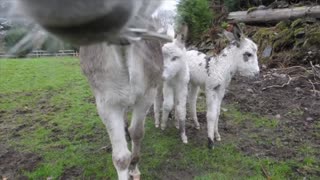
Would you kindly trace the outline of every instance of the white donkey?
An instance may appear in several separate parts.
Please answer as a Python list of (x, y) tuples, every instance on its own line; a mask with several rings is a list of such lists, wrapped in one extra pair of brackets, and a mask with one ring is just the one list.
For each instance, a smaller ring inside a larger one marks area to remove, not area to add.
[[(18, 0), (16, 5), (21, 11), (50, 32), (63, 39), (74, 44), (81, 45), (80, 50), (80, 59), (81, 67), (89, 82), (96, 99), (96, 103), (99, 115), (107, 128), (112, 145), (112, 152), (113, 162), (118, 174), (119, 180), (128, 180), (130, 176), (134, 179), (140, 179), (140, 173), (137, 165), (140, 157), (141, 142), (144, 135), (144, 121), (148, 110), (152, 104), (155, 96), (157, 83), (161, 82), (161, 76), (163, 65), (163, 60), (161, 52), (161, 46), (159, 41), (138, 41), (142, 38), (151, 38), (158, 35), (144, 30), (150, 21), (145, 17), (150, 17), (160, 1), (138, 0), (24, 0)], [(128, 149), (125, 134), (125, 128), (124, 115), (125, 111), (130, 105), (133, 110), (131, 124), (129, 128), (129, 132), (132, 140), (132, 154)], [(104, 41), (115, 44), (122, 44), (120, 45), (111, 45), (102, 41)]]
[(163, 81), (163, 90), (160, 84), (154, 106), (155, 118), (155, 126), (159, 128), (160, 110), (160, 105), (162, 102), (162, 91), (163, 93), (162, 120), (161, 127), (163, 131), (166, 127), (167, 122), (170, 111), (175, 107), (175, 114), (176, 128), (180, 130), (180, 135), (183, 143), (188, 143), (187, 137), (185, 131), (186, 109), (186, 103), (188, 91), (188, 85), (190, 77), (189, 74), (189, 69), (188, 65), (186, 61), (186, 50), (183, 45), (177, 38), (174, 42), (165, 44), (162, 48), (162, 51), (164, 59), (164, 67), (162, 75)]
[(259, 68), (257, 54), (257, 45), (251, 40), (245, 37), (244, 36), (238, 26), (234, 26), (234, 33), (225, 32), (225, 34), (231, 43), (217, 56), (215, 57), (206, 58), (205, 55), (196, 51), (188, 51), (187, 54), (190, 73), (190, 87), (188, 100), (191, 118), (193, 119), (197, 128), (200, 128), (196, 113), (196, 104), (199, 87), (203, 88), (206, 94), (207, 114), (208, 144), (208, 148), (213, 148), (214, 139), (220, 142), (221, 137), (218, 131), (218, 123), (220, 112), (221, 103), (227, 88), (233, 76), (237, 73), (243, 76), (251, 77), (257, 75), (259, 72)]

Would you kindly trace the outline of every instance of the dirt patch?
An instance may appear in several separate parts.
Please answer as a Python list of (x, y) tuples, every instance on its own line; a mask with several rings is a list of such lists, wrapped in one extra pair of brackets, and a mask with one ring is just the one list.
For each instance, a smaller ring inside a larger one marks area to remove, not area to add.
[[(242, 122), (240, 126), (232, 122), (233, 120), (224, 116), (221, 117), (220, 129), (222, 130), (222, 134), (232, 135), (238, 138), (239, 142), (237, 144), (238, 148), (246, 154), (261, 157), (270, 157), (279, 160), (294, 160), (301, 162), (308, 157), (316, 157), (315, 167), (319, 166), (320, 153), (316, 150), (320, 148), (320, 138), (319, 134), (320, 130), (320, 95), (316, 91), (320, 89), (319, 78), (310, 73), (310, 70), (300, 67), (292, 67), (294, 68), (268, 70), (262, 73), (260, 78), (256, 80), (252, 80), (244, 78), (236, 78), (232, 83), (224, 100), (226, 104), (235, 104), (241, 112), (247, 112), (277, 120), (278, 123), (275, 128), (265, 127), (256, 128), (250, 120)], [(304, 171), (296, 171), (305, 175), (310, 174), (320, 176), (320, 171), (315, 168)]]
[(0, 145), (0, 178), (15, 179), (28, 179), (28, 178), (22, 175), (22, 171), (30, 171), (34, 170), (41, 161), (41, 157), (35, 154), (31, 153), (26, 153), (18, 152), (1, 144)]
[[(232, 82), (223, 102), (223, 106), (227, 108), (227, 112), (222, 112), (219, 123), (219, 131), (222, 137), (222, 142), (214, 142), (217, 149), (221, 144), (228, 143), (234, 144), (238, 150), (249, 156), (260, 158), (270, 158), (276, 161), (285, 161), (289, 160), (295, 162), (290, 166), (296, 173), (302, 176), (320, 176), (320, 170), (316, 167), (320, 167), (320, 153), (318, 150), (320, 147), (320, 96), (314, 91), (320, 89), (319, 79), (311, 74), (307, 72), (305, 68), (297, 67), (298, 68), (280, 69), (275, 69), (262, 72), (260, 78), (254, 80), (245, 78), (235, 78)], [(197, 114), (199, 122), (201, 126), (201, 130), (196, 130), (192, 121), (187, 120), (187, 134), (189, 141), (197, 146), (206, 148), (207, 144), (207, 136), (206, 111), (200, 112), (198, 110)], [(229, 113), (228, 107), (230, 105), (242, 113), (252, 114), (247, 118), (238, 123)], [(264, 123), (257, 125), (255, 121), (250, 116), (259, 118), (268, 117), (258, 120), (263, 121), (274, 121), (276, 125), (270, 126), (264, 125)], [(302, 165), (306, 159), (313, 159), (310, 167)], [(168, 125), (172, 127), (174, 121), (170, 117)], [(203, 102), (206, 98), (199, 98), (198, 105)]]
[(52, 92), (48, 91), (38, 100), (37, 105), (37, 109), (39, 109), (42, 114), (56, 113), (56, 112), (68, 110), (66, 109), (70, 108), (70, 105), (66, 104), (59, 104), (59, 106), (53, 105), (50, 102), (51, 99), (55, 94), (59, 93), (54, 91)]
[[(185, 158), (183, 154), (177, 149), (176, 150), (177, 153), (175, 153), (169, 158), (168, 158), (160, 164), (158, 168), (152, 170), (151, 174), (154, 174), (155, 177), (157, 177), (157, 179), (166, 180), (170, 179), (171, 180), (182, 180), (180, 179), (187, 180), (193, 180), (198, 174), (199, 176), (199, 170), (196, 168), (185, 167), (181, 167), (181, 165), (179, 162), (180, 160)], [(164, 173), (158, 173), (160, 172), (166, 172)]]
[(287, 127), (292, 133), (296, 131), (298, 137), (303, 140), (307, 139), (319, 145), (319, 138), (313, 135), (320, 128), (316, 126), (320, 119), (320, 96), (314, 90), (320, 89), (319, 80), (305, 75), (305, 70), (301, 70), (297, 69), (293, 75), (293, 73), (289, 73), (285, 70), (271, 70), (263, 73), (261, 78), (255, 81), (243, 78), (235, 79), (234, 83), (230, 86), (229, 92), (226, 96), (225, 101), (232, 104), (237, 103), (237, 105), (241, 111), (255, 113), (259, 115), (266, 116), (279, 120), (279, 127), (282, 127), (281, 132), (286, 131)]
[(174, 172), (173, 169), (169, 169), (159, 171), (161, 172), (167, 172), (162, 174), (162, 178), (161, 176), (158, 178), (165, 180), (169, 179), (172, 180), (182, 180), (180, 179), (187, 180), (193, 180), (196, 173), (192, 172), (191, 171), (189, 168), (187, 172), (185, 169), (178, 169), (174, 168)]
[(60, 180), (63, 180), (74, 179), (81, 176), (81, 175), (83, 171), (82, 169), (76, 167), (72, 167), (70, 168), (66, 168), (63, 173), (61, 177), (60, 176)]

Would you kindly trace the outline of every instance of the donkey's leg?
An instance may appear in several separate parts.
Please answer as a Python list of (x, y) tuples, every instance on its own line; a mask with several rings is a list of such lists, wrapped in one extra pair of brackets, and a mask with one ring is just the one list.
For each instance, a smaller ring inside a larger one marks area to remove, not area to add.
[(214, 133), (216, 121), (218, 115), (217, 112), (218, 104), (217, 100), (218, 96), (216, 92), (211, 90), (206, 90), (207, 116), (207, 120), (208, 138), (208, 147), (209, 149), (213, 149), (214, 147)]
[(216, 110), (215, 108), (216, 112), (216, 116), (214, 124), (214, 134), (215, 140), (220, 141), (221, 141), (221, 137), (218, 131), (218, 124), (220, 112), (220, 100), (217, 100), (216, 102), (217, 106), (216, 104)]
[(132, 141), (132, 150), (131, 163), (129, 168), (129, 172), (131, 176), (132, 176), (134, 180), (140, 179), (140, 172), (138, 168), (138, 164), (140, 157), (140, 150), (142, 141), (144, 134), (144, 126), (145, 118), (148, 112), (148, 111), (152, 104), (156, 93), (155, 90), (151, 90), (149, 94), (150, 95), (146, 95), (135, 104), (133, 109), (132, 120), (129, 130)]
[(130, 135), (128, 130), (129, 126), (129, 121), (128, 116), (129, 108), (127, 108), (129, 107), (125, 108), (124, 113), (124, 118), (125, 126), (125, 130), (127, 141), (130, 141), (131, 140)]
[(182, 84), (179, 88), (175, 88), (174, 97), (175, 97), (176, 109), (175, 109), (177, 117), (179, 121), (179, 125), (181, 140), (182, 138), (183, 143), (188, 143), (188, 142), (185, 130), (186, 112), (186, 102), (187, 98), (188, 90), (187, 84)]
[(164, 130), (166, 128), (169, 114), (173, 107), (174, 103), (174, 93), (172, 88), (166, 85), (166, 83), (164, 83), (163, 94), (164, 99), (163, 103), (163, 107), (162, 116), (161, 129)]
[(190, 90), (188, 98), (189, 108), (190, 115), (194, 122), (195, 126), (196, 129), (200, 129), (200, 125), (198, 121), (196, 107), (197, 101), (197, 97), (199, 89), (199, 87), (195, 85), (191, 84), (190, 85)]
[(163, 101), (163, 87), (162, 83), (160, 83), (162, 84), (157, 87), (157, 91), (154, 104), (154, 112), (155, 126), (157, 129), (160, 125), (160, 114), (161, 108)]
[(218, 131), (218, 123), (221, 110), (221, 103), (224, 96), (225, 89), (222, 89), (222, 88), (218, 90), (217, 93), (218, 94), (217, 101), (217, 106), (216, 111), (217, 115), (215, 116), (217, 116), (215, 120), (215, 126), (214, 130), (215, 138), (217, 141), (221, 141), (221, 137)]
[(97, 107), (99, 115), (106, 127), (109, 135), (112, 146), (112, 155), (113, 163), (117, 171), (119, 180), (128, 180), (129, 174), (128, 168), (131, 160), (131, 154), (127, 146), (127, 142), (125, 136), (125, 123), (123, 118), (124, 114), (125, 108), (117, 104), (110, 104), (104, 101), (105, 98), (96, 97)]
[(175, 100), (174, 102), (175, 108), (174, 106), (175, 112), (175, 117), (174, 122), (176, 129), (179, 129), (179, 123), (180, 125), (178, 112), (177, 110), (179, 108), (177, 107), (177, 103)]

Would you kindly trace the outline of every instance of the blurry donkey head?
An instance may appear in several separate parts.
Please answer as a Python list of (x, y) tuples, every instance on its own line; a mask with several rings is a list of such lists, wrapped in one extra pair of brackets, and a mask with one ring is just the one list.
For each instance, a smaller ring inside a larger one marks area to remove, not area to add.
[(145, 27), (139, 27), (145, 24), (146, 17), (150, 17), (153, 11), (157, 8), (161, 1), (137, 0), (17, 0), (15, 3), (15, 10), (27, 16), (46, 30), (64, 40), (76, 45), (85, 45), (103, 41), (107, 41), (111, 43), (121, 43), (121, 41), (133, 38), (137, 38), (138, 34), (144, 33), (141, 29), (136, 31), (131, 31), (132, 25), (139, 26), (133, 28), (147, 28)]

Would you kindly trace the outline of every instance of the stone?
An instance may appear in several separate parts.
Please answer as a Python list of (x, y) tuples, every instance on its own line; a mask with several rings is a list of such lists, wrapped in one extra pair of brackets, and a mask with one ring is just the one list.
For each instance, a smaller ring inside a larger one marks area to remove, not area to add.
[(299, 87), (296, 87), (295, 90), (297, 92), (303, 92), (303, 89)]
[(269, 45), (263, 50), (262, 56), (263, 58), (270, 57), (272, 53), (272, 47), (273, 46)]
[(248, 87), (247, 92), (253, 93), (254, 92), (253, 89), (249, 88)]
[(221, 109), (223, 112), (227, 112), (229, 110), (225, 108), (221, 108)]
[(309, 117), (305, 120), (310, 121), (312, 121), (315, 120), (311, 117)]

